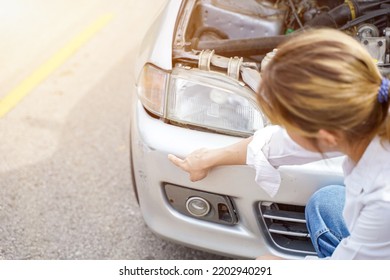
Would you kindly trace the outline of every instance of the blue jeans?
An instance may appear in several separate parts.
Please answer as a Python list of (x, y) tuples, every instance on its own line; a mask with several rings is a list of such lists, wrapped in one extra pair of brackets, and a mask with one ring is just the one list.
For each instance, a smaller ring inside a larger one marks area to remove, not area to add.
[(338, 185), (330, 185), (315, 192), (309, 200), (305, 210), (305, 215), (308, 229), (312, 242), (317, 253), (320, 258), (331, 256), (339, 243), (345, 237), (349, 236), (349, 232), (345, 224), (342, 213), (345, 202), (345, 187)]

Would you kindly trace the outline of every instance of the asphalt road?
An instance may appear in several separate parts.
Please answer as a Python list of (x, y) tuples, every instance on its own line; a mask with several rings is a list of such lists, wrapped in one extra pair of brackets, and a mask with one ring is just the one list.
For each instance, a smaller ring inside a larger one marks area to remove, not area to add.
[(129, 96), (133, 78), (132, 71), (140, 40), (147, 27), (164, 1), (120, 0), (90, 0), (76, 1), (54, 0), (0, 0), (0, 14), (2, 21), (0, 28), (0, 118), (0, 259), (219, 259), (223, 257), (194, 250), (162, 240), (156, 236), (145, 226), (132, 191), (129, 158)]

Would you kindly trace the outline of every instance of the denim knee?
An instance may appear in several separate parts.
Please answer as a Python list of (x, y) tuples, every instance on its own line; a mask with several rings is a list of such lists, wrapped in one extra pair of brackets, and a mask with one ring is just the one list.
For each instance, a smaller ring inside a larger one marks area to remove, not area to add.
[(342, 214), (345, 201), (345, 187), (338, 185), (331, 185), (321, 189), (314, 193), (312, 197), (309, 200), (305, 209), (305, 214), (308, 230), (314, 247), (319, 257), (326, 257), (331, 256), (336, 247), (343, 238), (349, 235), (348, 229), (346, 227)]

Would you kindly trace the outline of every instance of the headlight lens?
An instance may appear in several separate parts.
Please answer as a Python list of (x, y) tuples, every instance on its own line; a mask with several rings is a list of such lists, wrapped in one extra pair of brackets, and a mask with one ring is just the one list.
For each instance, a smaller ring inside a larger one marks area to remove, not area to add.
[(250, 135), (260, 128), (264, 127), (264, 119), (257, 105), (252, 92), (245, 87), (241, 86), (238, 82), (218, 73), (200, 71), (194, 70), (179, 71), (173, 72), (171, 77), (168, 95), (167, 109), (166, 118), (177, 122), (206, 128), (230, 134)]

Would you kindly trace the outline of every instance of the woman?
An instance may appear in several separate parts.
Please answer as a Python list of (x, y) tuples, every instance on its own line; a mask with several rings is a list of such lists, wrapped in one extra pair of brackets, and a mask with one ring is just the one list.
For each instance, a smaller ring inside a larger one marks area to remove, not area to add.
[[(275, 171), (272, 166), (276, 167), (285, 164), (304, 163), (318, 159), (318, 154), (337, 152), (346, 155), (343, 167), (345, 178), (345, 188), (340, 186), (330, 186), (317, 191), (309, 201), (306, 210), (306, 217), (311, 238), (319, 257), (326, 257), (334, 259), (390, 259), (390, 220), (388, 216), (390, 212), (390, 155), (389, 80), (381, 75), (372, 58), (357, 41), (341, 32), (334, 30), (322, 29), (308, 31), (294, 36), (280, 47), (262, 75), (262, 81), (257, 96), (259, 104), (270, 121), (277, 126), (272, 126), (259, 131), (255, 135), (236, 144), (222, 149), (196, 151), (183, 160), (169, 154), (171, 161), (189, 173), (192, 180), (204, 179), (209, 169), (217, 165), (246, 163), (254, 166), (256, 170), (256, 181), (263, 181), (262, 172), (269, 173)], [(278, 181), (268, 183), (268, 192), (273, 196), (277, 189)]]

